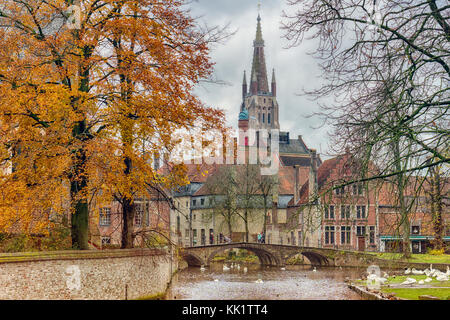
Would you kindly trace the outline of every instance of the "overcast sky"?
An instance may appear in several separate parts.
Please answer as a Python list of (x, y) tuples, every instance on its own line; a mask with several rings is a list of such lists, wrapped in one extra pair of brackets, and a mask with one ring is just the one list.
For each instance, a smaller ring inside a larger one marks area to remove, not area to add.
[[(324, 160), (328, 147), (327, 128), (321, 126), (322, 121), (318, 118), (305, 117), (318, 109), (317, 104), (305, 97), (297, 95), (305, 88), (309, 89), (320, 84), (320, 72), (317, 65), (317, 61), (307, 53), (312, 51), (315, 47), (315, 42), (306, 40), (298, 47), (286, 49), (288, 43), (286, 39), (282, 38), (283, 32), (280, 28), (282, 9), (293, 10), (285, 5), (285, 0), (262, 0), (261, 15), (262, 31), (265, 42), (265, 55), (269, 80), (271, 80), (271, 69), (275, 68), (277, 84), (277, 98), (280, 110), (280, 130), (289, 131), (292, 139), (301, 134), (305, 142), (309, 148), (316, 148)], [(244, 69), (247, 71), (247, 82), (250, 78), (253, 49), (253, 41), (255, 37), (258, 11), (258, 0), (199, 0), (191, 4), (193, 16), (198, 16), (209, 25), (225, 25), (229, 23), (232, 30), (236, 30), (236, 34), (224, 44), (214, 47), (212, 54), (212, 58), (215, 63), (215, 77), (230, 84), (228, 85), (204, 84), (196, 90), (197, 95), (208, 105), (220, 108), (226, 111), (227, 124), (237, 129), (238, 114), (241, 102), (241, 87)]]

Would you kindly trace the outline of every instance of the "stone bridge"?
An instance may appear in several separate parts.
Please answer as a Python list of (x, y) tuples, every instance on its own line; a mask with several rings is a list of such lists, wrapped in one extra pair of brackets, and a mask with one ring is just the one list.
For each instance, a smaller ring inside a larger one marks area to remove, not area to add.
[(285, 266), (288, 259), (296, 255), (301, 254), (310, 261), (312, 265), (323, 266), (366, 266), (377, 260), (375, 256), (362, 252), (338, 250), (325, 248), (306, 247), (291, 245), (264, 244), (258, 243), (229, 243), (227, 244), (213, 245), (190, 247), (181, 248), (180, 252), (182, 257), (191, 266), (209, 266), (213, 258), (218, 254), (228, 249), (232, 249), (236, 248), (245, 249), (252, 252), (258, 257), (261, 264), (271, 266)]

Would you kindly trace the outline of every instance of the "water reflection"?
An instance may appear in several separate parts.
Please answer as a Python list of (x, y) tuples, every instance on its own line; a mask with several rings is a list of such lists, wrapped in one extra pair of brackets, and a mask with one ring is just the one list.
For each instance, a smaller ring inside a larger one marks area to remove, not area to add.
[[(234, 265), (227, 263), (228, 271), (223, 271), (223, 263), (214, 263), (203, 271), (199, 268), (190, 267), (180, 272), (174, 277), (171, 287), (168, 292), (167, 299), (230, 300), (238, 299), (265, 300), (355, 300), (361, 299), (359, 295), (348, 289), (344, 281), (346, 277), (353, 278), (359, 278), (363, 270), (351, 268), (338, 269), (334, 268), (319, 268), (314, 272), (312, 266), (287, 266), (285, 270), (277, 267), (263, 267), (257, 264), (240, 265), (239, 269)], [(247, 266), (247, 273), (243, 268)]]

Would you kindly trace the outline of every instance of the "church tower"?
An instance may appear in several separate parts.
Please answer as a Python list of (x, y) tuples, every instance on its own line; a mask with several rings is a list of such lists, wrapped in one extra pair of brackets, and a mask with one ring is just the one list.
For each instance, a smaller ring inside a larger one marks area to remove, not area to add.
[[(264, 41), (262, 35), (261, 18), (258, 13), (256, 36), (253, 45), (254, 48), (252, 66), (249, 87), (247, 87), (247, 80), (245, 70), (242, 88), (243, 94), (243, 101), (241, 107), (240, 121), (244, 114), (248, 115), (248, 128), (256, 130), (263, 129), (271, 130), (272, 129), (279, 129), (279, 109), (276, 97), (276, 89), (275, 70), (272, 71), (272, 79), (270, 89), (269, 87), (264, 50)], [(242, 114), (243, 110), (246, 113)]]

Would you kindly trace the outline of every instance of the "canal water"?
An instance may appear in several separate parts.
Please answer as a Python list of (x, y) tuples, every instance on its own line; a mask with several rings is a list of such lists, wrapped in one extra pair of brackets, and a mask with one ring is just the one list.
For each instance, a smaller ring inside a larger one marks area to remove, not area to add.
[[(175, 275), (167, 294), (166, 299), (173, 300), (185, 299), (202, 300), (322, 300), (361, 300), (360, 296), (348, 288), (345, 282), (346, 278), (354, 279), (361, 277), (365, 270), (352, 268), (343, 268), (317, 267), (316, 271), (309, 265), (286, 266), (285, 271), (278, 267), (264, 267), (258, 264), (241, 264), (239, 270), (236, 264), (224, 263), (230, 269), (224, 271), (222, 263), (214, 263), (203, 271), (198, 267), (188, 267)], [(245, 266), (248, 272), (243, 271)]]

